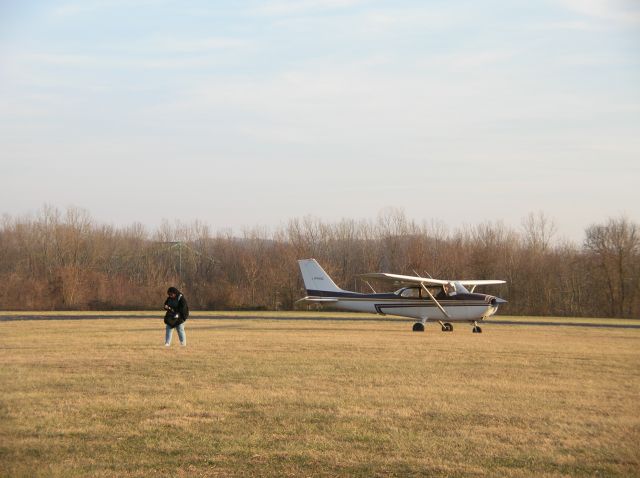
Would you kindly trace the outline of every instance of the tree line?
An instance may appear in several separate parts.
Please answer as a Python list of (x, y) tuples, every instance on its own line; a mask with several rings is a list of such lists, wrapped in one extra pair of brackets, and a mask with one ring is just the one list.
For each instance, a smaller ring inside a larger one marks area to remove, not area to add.
[(640, 316), (640, 238), (638, 225), (623, 216), (587, 226), (582, 244), (557, 240), (554, 222), (542, 213), (528, 215), (517, 230), (496, 221), (451, 230), (438, 221), (418, 223), (397, 210), (384, 210), (376, 219), (329, 222), (312, 217), (296, 218), (273, 230), (252, 227), (237, 235), (227, 232), (212, 232), (207, 225), (197, 221), (189, 224), (165, 222), (153, 232), (137, 223), (122, 228), (95, 222), (87, 211), (71, 208), (64, 211), (46, 206), (33, 216), (15, 217), (5, 215), (0, 226), (0, 270), (4, 282), (0, 290), (0, 309), (13, 310), (157, 309), (163, 302), (167, 286), (175, 285), (184, 290), (193, 309), (293, 309), (304, 291), (296, 259), (315, 257), (339, 285), (345, 289), (367, 292), (382, 285), (364, 283), (356, 277), (361, 273), (383, 271), (405, 274), (426, 274), (442, 278), (505, 279), (507, 284), (485, 289), (508, 300), (501, 313), (527, 315), (630, 317)]

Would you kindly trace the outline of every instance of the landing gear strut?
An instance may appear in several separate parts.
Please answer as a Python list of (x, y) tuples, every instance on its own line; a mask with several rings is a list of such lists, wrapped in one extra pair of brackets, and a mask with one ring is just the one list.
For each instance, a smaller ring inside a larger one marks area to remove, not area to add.
[(414, 322), (413, 329), (411, 329), (415, 332), (424, 332), (425, 328), (424, 323), (420, 322), (416, 322), (415, 324)]

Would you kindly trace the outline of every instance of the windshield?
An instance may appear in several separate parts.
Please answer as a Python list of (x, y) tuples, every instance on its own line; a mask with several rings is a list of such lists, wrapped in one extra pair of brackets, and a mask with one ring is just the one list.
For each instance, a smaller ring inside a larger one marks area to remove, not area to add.
[(443, 289), (444, 293), (448, 296), (452, 296), (458, 294), (468, 294), (469, 292), (461, 283), (457, 281), (452, 281), (454, 282), (449, 282), (443, 285)]
[(456, 281), (452, 283), (457, 293), (463, 293), (468, 294), (469, 292), (460, 282)]

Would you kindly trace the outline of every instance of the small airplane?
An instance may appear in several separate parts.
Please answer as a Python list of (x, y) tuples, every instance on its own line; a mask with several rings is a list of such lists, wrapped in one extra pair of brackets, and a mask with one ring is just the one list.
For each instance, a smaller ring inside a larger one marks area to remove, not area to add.
[[(483, 329), (477, 324), (497, 312), (499, 305), (508, 302), (500, 298), (484, 294), (474, 293), (476, 286), (504, 284), (504, 280), (443, 280), (430, 278), (383, 273), (371, 273), (359, 275), (363, 280), (371, 279), (389, 282), (402, 286), (397, 291), (386, 293), (376, 293), (370, 285), (374, 293), (368, 294), (346, 291), (338, 287), (315, 259), (298, 260), (307, 295), (297, 302), (318, 303), (332, 308), (350, 311), (375, 313), (383, 315), (389, 314), (417, 319), (413, 326), (413, 331), (420, 332), (425, 331), (425, 324), (430, 321), (440, 323), (443, 332), (453, 332), (453, 321), (473, 324), (473, 333), (481, 333)], [(466, 286), (472, 287), (469, 291)]]

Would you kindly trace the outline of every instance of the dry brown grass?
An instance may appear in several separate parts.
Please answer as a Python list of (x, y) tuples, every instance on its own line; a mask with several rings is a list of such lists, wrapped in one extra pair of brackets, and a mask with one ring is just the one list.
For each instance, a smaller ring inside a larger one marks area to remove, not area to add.
[[(316, 318), (354, 319), (359, 320), (367, 319), (382, 320), (401, 320), (410, 321), (411, 319), (404, 319), (392, 316), (383, 316), (372, 313), (357, 313), (325, 310), (309, 311), (296, 310), (286, 311), (260, 311), (198, 310), (191, 312), (191, 318), (209, 318), (214, 316), (218, 318), (226, 317), (231, 318), (266, 318), (281, 319), (307, 317), (311, 319)], [(158, 311), (142, 310), (126, 311), (93, 311), (76, 310), (72, 311), (0, 311), (0, 318), (18, 318), (36, 316), (64, 318), (78, 316), (86, 317), (97, 316), (101, 318), (109, 317), (120, 318), (124, 317), (157, 318), (159, 314)], [(535, 322), (552, 322), (556, 323), (571, 322), (617, 325), (631, 325), (640, 327), (640, 320), (636, 319), (612, 318), (585, 318), (563, 317), (515, 316), (497, 315), (489, 318), (488, 323), (508, 321)]]
[(411, 333), (409, 323), (247, 320), (192, 320), (187, 323), (188, 348), (163, 347), (163, 324), (157, 319), (142, 318), (126, 320), (0, 322), (0, 476), (485, 476), (628, 476), (640, 474), (640, 330), (485, 325), (483, 335), (471, 334), (469, 327), (457, 326), (455, 333), (443, 333), (432, 324), (424, 334)]

